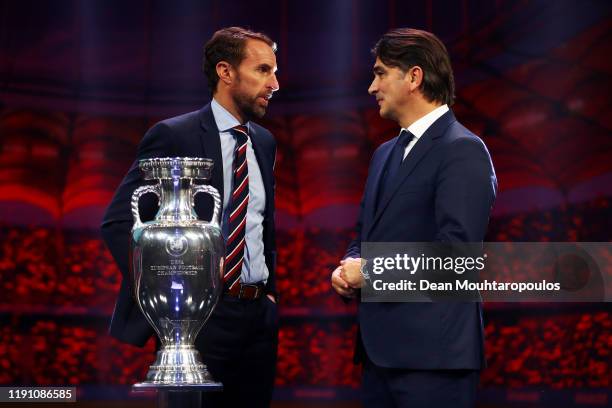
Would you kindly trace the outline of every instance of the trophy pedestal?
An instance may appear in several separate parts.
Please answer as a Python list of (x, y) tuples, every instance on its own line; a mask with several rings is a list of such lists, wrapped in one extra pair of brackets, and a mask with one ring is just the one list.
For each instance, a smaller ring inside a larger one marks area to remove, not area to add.
[(146, 377), (146, 381), (133, 385), (133, 392), (155, 390), (157, 394), (157, 408), (201, 408), (202, 392), (209, 392), (222, 391), (223, 387), (221, 383), (215, 382), (206, 367), (201, 360), (199, 353), (194, 346), (166, 346), (159, 350), (155, 361), (150, 367)]
[(189, 384), (182, 385), (166, 384), (156, 384), (144, 382), (136, 384), (132, 387), (133, 392), (139, 392), (155, 390), (157, 393), (157, 408), (202, 408), (202, 392), (210, 392), (221, 391), (223, 388), (221, 383)]
[(171, 346), (163, 346), (157, 353), (156, 360), (150, 367), (146, 377), (146, 381), (135, 385), (135, 387), (146, 387), (150, 384), (151, 388), (161, 385), (171, 385), (175, 386), (192, 385), (200, 385), (215, 384), (220, 386), (221, 384), (214, 381), (211, 375), (202, 361), (199, 353), (193, 345), (189, 345)]

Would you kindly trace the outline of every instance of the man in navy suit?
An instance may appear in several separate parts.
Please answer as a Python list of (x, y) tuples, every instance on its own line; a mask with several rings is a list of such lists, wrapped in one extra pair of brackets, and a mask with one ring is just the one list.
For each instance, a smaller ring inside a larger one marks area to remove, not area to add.
[[(366, 278), (361, 272), (361, 244), (365, 242), (481, 242), (484, 238), (497, 184), (490, 156), (482, 140), (460, 124), (449, 108), (454, 98), (454, 82), (449, 56), (442, 42), (431, 33), (413, 29), (396, 29), (385, 34), (372, 50), (376, 58), (373, 81), (368, 91), (378, 102), (381, 116), (396, 121), (402, 129), (399, 136), (381, 145), (374, 153), (370, 166), (356, 229), (356, 239), (351, 243), (341, 264), (332, 274), (332, 287), (344, 298), (356, 297)], [(355, 359), (364, 363), (363, 380), (363, 397), (365, 407), (473, 407), (480, 371), (485, 365), (483, 346), (484, 341), (481, 304), (454, 302), (409, 303), (359, 302), (359, 331)]]
[[(131, 230), (133, 223), (130, 207), (131, 194), (145, 182), (138, 167), (138, 160), (155, 157), (179, 156), (211, 158), (214, 162), (211, 183), (220, 193), (223, 200), (222, 230), (226, 243), (226, 252), (224, 284), (224, 294), (195, 343), (214, 379), (224, 384), (223, 393), (205, 393), (205, 406), (224, 407), (240, 406), (267, 407), (270, 403), (275, 372), (278, 336), (278, 317), (275, 282), (274, 167), (276, 144), (271, 133), (251, 120), (264, 117), (270, 97), (279, 87), (276, 76), (275, 45), (267, 36), (237, 27), (218, 30), (206, 45), (203, 66), (214, 99), (200, 110), (165, 120), (153, 126), (145, 135), (138, 148), (137, 157), (118, 189), (104, 217), (102, 234), (124, 277), (110, 327), (110, 334), (125, 342), (141, 346), (154, 334), (133, 298), (129, 280), (128, 253)], [(142, 219), (152, 219), (156, 211), (156, 200), (144, 195), (140, 205)], [(195, 201), (196, 212), (204, 219), (212, 214), (212, 200), (202, 198)]]

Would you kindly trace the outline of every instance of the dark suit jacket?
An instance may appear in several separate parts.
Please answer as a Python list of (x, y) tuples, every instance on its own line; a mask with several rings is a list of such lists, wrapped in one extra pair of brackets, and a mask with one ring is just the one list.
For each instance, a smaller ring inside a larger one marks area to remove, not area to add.
[[(377, 149), (371, 161), (357, 225), (357, 237), (349, 246), (346, 257), (360, 257), (361, 242), (480, 242), (484, 238), (497, 184), (490, 156), (483, 142), (459, 123), (450, 110), (432, 124), (415, 145), (402, 164), (394, 183), (380, 200), (379, 208), (375, 209), (375, 202), (384, 166), (397, 138), (388, 141)], [(362, 358), (363, 347), (372, 361), (378, 366), (415, 369), (478, 369), (484, 366), (482, 309), (480, 303), (363, 303), (359, 305), (360, 340), (358, 338), (357, 359)]]
[[(145, 135), (138, 148), (137, 157), (117, 190), (105, 214), (101, 229), (103, 238), (118, 265), (123, 277), (110, 328), (110, 334), (122, 341), (136, 345), (143, 345), (154, 332), (142, 314), (133, 297), (132, 286), (129, 280), (129, 252), (130, 234), (133, 223), (130, 207), (131, 196), (136, 188), (145, 184), (138, 166), (138, 160), (155, 157), (206, 157), (215, 161), (210, 184), (217, 189), (223, 200), (223, 170), (220, 137), (210, 105), (209, 103), (200, 110), (165, 120), (154, 125)], [(270, 131), (250, 121), (250, 137), (261, 172), (266, 196), (263, 237), (264, 241), (264, 254), (270, 275), (267, 282), (267, 291), (276, 295), (275, 278), (275, 268), (276, 258), (274, 212), (274, 182), (273, 169), (276, 151), (276, 143)], [(141, 198), (140, 211), (142, 221), (153, 219), (157, 209), (156, 198), (146, 195)], [(195, 201), (196, 213), (203, 219), (210, 219), (213, 206), (212, 199), (198, 195)]]

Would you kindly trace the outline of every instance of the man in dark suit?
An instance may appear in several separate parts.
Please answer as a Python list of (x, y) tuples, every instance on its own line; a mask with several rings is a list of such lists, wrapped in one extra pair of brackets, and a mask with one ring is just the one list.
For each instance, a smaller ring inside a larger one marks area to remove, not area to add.
[[(484, 238), (496, 189), (496, 180), (490, 156), (482, 140), (460, 124), (449, 108), (454, 98), (454, 82), (449, 56), (442, 42), (431, 33), (413, 29), (396, 29), (385, 34), (372, 51), (375, 55), (374, 78), (368, 92), (376, 97), (382, 117), (396, 121), (402, 129), (400, 135), (381, 145), (375, 152), (371, 161), (357, 225), (357, 238), (351, 243), (341, 264), (332, 274), (332, 286), (343, 298), (355, 297), (367, 278), (360, 270), (361, 244), (365, 242), (481, 242)], [(480, 303), (434, 303), (380, 303), (359, 302), (359, 331), (356, 359), (364, 363), (363, 386), (364, 403), (366, 407), (473, 407), (480, 369), (484, 367), (482, 310)]]
[[(277, 145), (271, 133), (251, 120), (264, 117), (270, 97), (279, 87), (276, 77), (275, 45), (267, 36), (237, 27), (218, 30), (206, 45), (203, 66), (214, 99), (200, 110), (165, 120), (153, 126), (145, 135), (138, 148), (137, 157), (118, 189), (104, 217), (101, 234), (124, 276), (109, 332), (122, 341), (141, 346), (154, 334), (134, 300), (129, 280), (128, 254), (131, 228), (133, 223), (130, 207), (131, 196), (135, 189), (144, 184), (138, 165), (138, 160), (155, 157), (181, 156), (211, 158), (214, 162), (211, 183), (219, 192), (223, 200), (222, 229), (226, 244), (224, 292), (216, 308), (195, 343), (214, 379), (223, 383), (224, 392), (206, 394), (205, 406), (226, 407), (236, 406), (267, 407), (270, 403), (275, 372), (278, 336), (278, 318), (275, 283), (274, 166)], [(141, 202), (142, 219), (153, 219), (157, 202), (144, 196)], [(212, 200), (203, 199), (195, 202), (196, 211), (202, 219), (212, 214)]]

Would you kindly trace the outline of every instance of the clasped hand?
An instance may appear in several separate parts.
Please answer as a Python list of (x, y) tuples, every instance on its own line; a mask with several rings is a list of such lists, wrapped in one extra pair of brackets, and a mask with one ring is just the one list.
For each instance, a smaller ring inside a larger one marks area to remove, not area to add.
[(363, 286), (364, 280), (361, 271), (362, 260), (359, 258), (346, 258), (340, 262), (340, 265), (332, 272), (331, 281), (332, 286), (335, 291), (342, 296), (352, 298), (356, 296), (356, 291)]

